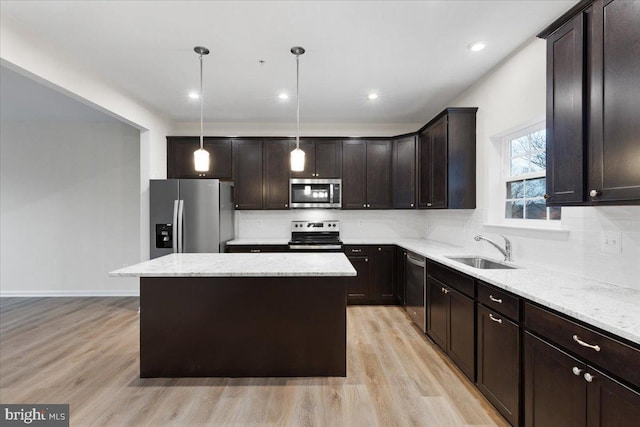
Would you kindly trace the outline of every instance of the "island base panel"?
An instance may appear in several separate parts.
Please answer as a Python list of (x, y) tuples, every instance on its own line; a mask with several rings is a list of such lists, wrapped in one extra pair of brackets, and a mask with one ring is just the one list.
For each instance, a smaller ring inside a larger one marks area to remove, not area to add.
[(140, 377), (289, 377), (312, 376), (346, 376), (346, 279), (338, 277), (221, 278), (167, 277), (157, 278), (143, 277), (140, 281), (141, 304), (140, 323)]

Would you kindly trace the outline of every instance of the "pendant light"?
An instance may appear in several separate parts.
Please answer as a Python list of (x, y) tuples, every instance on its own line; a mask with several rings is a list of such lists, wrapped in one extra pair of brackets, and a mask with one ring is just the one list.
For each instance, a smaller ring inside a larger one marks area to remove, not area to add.
[(305, 53), (305, 49), (301, 47), (297, 46), (291, 48), (291, 53), (296, 56), (296, 89), (297, 111), (297, 124), (296, 147), (291, 153), (290, 159), (291, 165), (291, 171), (298, 172), (304, 171), (305, 157), (304, 151), (300, 149), (299, 145), (300, 133), (299, 104), (299, 56)]
[(209, 171), (210, 159), (209, 152), (204, 149), (203, 144), (203, 105), (204, 101), (203, 96), (203, 55), (208, 55), (210, 51), (205, 47), (198, 46), (193, 49), (199, 55), (200, 65), (200, 148), (194, 152), (194, 162), (195, 170), (199, 172), (204, 172)]

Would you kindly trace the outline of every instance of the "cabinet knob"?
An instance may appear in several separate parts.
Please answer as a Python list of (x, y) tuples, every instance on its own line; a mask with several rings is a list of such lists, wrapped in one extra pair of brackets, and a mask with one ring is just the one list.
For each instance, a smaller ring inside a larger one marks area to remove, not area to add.
[(382, 250), (380, 246), (378, 249), (378, 251), (381, 251)]
[(369, 261), (368, 258), (365, 258), (365, 262), (368, 262)]
[(581, 375), (582, 369), (579, 368), (574, 366), (572, 369), (573, 374), (577, 376)]
[(288, 208), (288, 204), (284, 204), (285, 209), (287, 206)]
[(368, 206), (366, 204), (362, 204), (364, 205), (362, 206), (366, 208)]
[(410, 207), (414, 207), (414, 203), (412, 203), (411, 202)]
[(590, 196), (593, 197), (597, 197), (601, 195), (601, 192), (595, 189), (592, 189), (589, 193)]
[(548, 194), (544, 194), (543, 198), (546, 200), (550, 198), (550, 195)]
[(447, 294), (449, 293), (449, 290), (444, 287), (442, 287), (441, 290), (442, 293)]
[(595, 377), (589, 373), (585, 373), (583, 376), (586, 381), (588, 382), (592, 382)]
[(238, 208), (239, 206), (240, 205), (236, 204), (235, 207)]
[(370, 204), (367, 204), (367, 207), (370, 208)]

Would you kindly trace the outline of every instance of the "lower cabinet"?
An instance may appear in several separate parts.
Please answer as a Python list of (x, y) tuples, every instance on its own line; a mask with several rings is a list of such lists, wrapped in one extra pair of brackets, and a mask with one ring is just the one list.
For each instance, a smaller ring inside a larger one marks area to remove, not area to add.
[[(439, 269), (444, 268), (443, 276), (454, 274), (452, 270), (440, 266), (436, 267), (434, 263), (428, 263), (427, 268), (428, 273), (427, 280), (427, 333), (447, 354), (456, 364), (466, 376), (475, 382), (475, 304), (474, 299), (453, 288), (453, 284), (458, 280), (454, 280), (447, 284), (433, 276)], [(470, 280), (473, 285), (473, 279), (460, 275), (464, 281)]]
[(274, 252), (289, 252), (289, 248), (288, 245), (274, 245), (263, 244), (259, 245), (226, 245), (226, 253), (251, 253)]
[(476, 385), (485, 396), (513, 426), (519, 426), (520, 392), (520, 331), (518, 325), (497, 312), (478, 304), (477, 309), (477, 378)]
[(347, 304), (398, 304), (397, 292), (396, 261), (396, 247), (392, 245), (356, 246), (349, 245), (344, 247), (345, 253), (357, 272), (357, 276), (349, 279)]

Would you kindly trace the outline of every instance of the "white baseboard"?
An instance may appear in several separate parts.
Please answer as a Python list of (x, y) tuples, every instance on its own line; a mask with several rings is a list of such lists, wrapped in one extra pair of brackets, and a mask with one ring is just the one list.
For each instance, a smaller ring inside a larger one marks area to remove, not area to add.
[(139, 296), (139, 289), (134, 290), (56, 290), (48, 291), (50, 290), (16, 291), (6, 291), (0, 290), (0, 297), (111, 297), (134, 296)]

